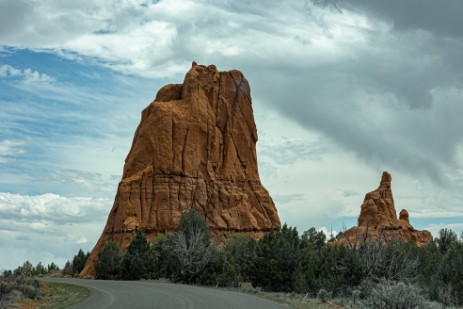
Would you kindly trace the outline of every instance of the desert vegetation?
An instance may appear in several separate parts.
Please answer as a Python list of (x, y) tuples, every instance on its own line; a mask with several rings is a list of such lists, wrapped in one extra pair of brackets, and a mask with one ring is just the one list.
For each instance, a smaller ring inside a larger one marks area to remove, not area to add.
[[(253, 293), (270, 292), (276, 300), (284, 295), (291, 295), (294, 301), (301, 303), (308, 299), (317, 299), (321, 302), (338, 304), (348, 308), (435, 308), (458, 307), (463, 305), (463, 233), (460, 237), (448, 229), (442, 229), (434, 240), (425, 247), (418, 247), (411, 242), (404, 242), (399, 239), (386, 242), (380, 237), (373, 242), (363, 238), (353, 246), (339, 246), (333, 245), (343, 234), (328, 239), (324, 233), (312, 228), (300, 234), (296, 228), (285, 225), (278, 231), (267, 232), (258, 242), (244, 234), (233, 234), (223, 239), (219, 246), (213, 241), (204, 218), (192, 210), (183, 214), (179, 225), (174, 233), (155, 238), (149, 243), (142, 229), (138, 229), (126, 253), (122, 252), (114, 242), (107, 243), (99, 252), (99, 261), (95, 267), (97, 279), (130, 280), (165, 278), (173, 282), (239, 289)], [(9, 308), (26, 300), (40, 299), (44, 293), (44, 285), (36, 277), (52, 275), (77, 276), (84, 266), (89, 254), (79, 250), (72, 260), (68, 261), (62, 271), (54, 262), (46, 266), (39, 263), (35, 266), (27, 261), (15, 269), (3, 271), (0, 277), (0, 308)]]
[(324, 302), (338, 302), (347, 307), (384, 308), (439, 308), (463, 305), (463, 234), (460, 238), (452, 230), (444, 229), (427, 247), (418, 247), (412, 243), (398, 240), (383, 243), (380, 238), (374, 242), (363, 241), (354, 249), (347, 246), (333, 246), (324, 233), (312, 228), (300, 234), (296, 228), (285, 225), (278, 231), (269, 232), (258, 242), (243, 234), (231, 235), (223, 240), (220, 248), (212, 242), (206, 221), (193, 210), (184, 214), (175, 233), (156, 238), (152, 243), (148, 243), (142, 230), (138, 230), (126, 254), (122, 253), (114, 243), (109, 243), (100, 250), (100, 260), (96, 267), (96, 277), (103, 279), (122, 279), (129, 280), (166, 278), (174, 282), (229, 287), (239, 287), (248, 282), (256, 289), (272, 292), (297, 293), (307, 298), (317, 298)]
[(0, 276), (0, 308), (11, 308), (26, 300), (31, 300), (40, 299), (43, 294), (43, 287), (41, 282), (36, 277), (46, 275), (53, 273), (59, 269), (57, 265), (53, 263), (49, 264), (46, 268), (40, 261), (35, 267), (28, 260), (20, 266), (13, 270), (4, 270)]
[(11, 308), (21, 302), (26, 300), (39, 299), (42, 295), (42, 287), (40, 281), (34, 278), (26, 277), (16, 277), (10, 274), (4, 274), (0, 278), (0, 308)]
[(37, 278), (48, 276), (54, 277), (67, 276), (77, 276), (84, 266), (89, 255), (88, 251), (86, 254), (80, 249), (71, 261), (67, 261), (62, 271), (59, 266), (52, 262), (46, 266), (40, 262), (34, 266), (31, 262), (27, 261), (13, 270), (3, 270), (0, 275), (0, 309), (18, 307), (23, 303), (29, 301), (35, 301), (44, 305), (44, 308), (65, 308), (65, 305), (71, 305), (77, 303), (88, 296), (89, 292), (83, 288), (63, 284), (49, 283), (42, 282)]

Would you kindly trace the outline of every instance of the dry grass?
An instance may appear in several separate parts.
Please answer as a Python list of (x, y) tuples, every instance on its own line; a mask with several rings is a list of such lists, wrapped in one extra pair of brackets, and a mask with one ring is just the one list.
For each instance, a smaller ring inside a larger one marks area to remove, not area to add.
[(85, 288), (69, 284), (55, 283), (43, 282), (44, 292), (44, 296), (39, 300), (30, 301), (23, 303), (20, 308), (23, 309), (57, 309), (66, 308), (81, 302), (90, 296), (90, 291)]
[(260, 289), (253, 288), (250, 284), (246, 283), (240, 288), (235, 288), (229, 289), (238, 292), (255, 295), (259, 297), (282, 303), (290, 305), (293, 309), (340, 309), (344, 307), (338, 305), (327, 303), (322, 303), (317, 299), (306, 297), (304, 295), (293, 293), (287, 293), (265, 292)]

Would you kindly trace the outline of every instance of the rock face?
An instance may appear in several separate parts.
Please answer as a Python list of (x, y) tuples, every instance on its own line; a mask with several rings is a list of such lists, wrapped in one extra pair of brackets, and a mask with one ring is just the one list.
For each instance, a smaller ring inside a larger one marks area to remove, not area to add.
[(412, 241), (418, 246), (423, 246), (429, 243), (432, 239), (431, 233), (425, 230), (421, 231), (415, 230), (409, 222), (409, 215), (406, 209), (400, 210), (399, 219), (397, 219), (393, 196), (391, 189), (391, 175), (387, 172), (383, 172), (379, 188), (366, 194), (364, 201), (362, 205), (357, 227), (353, 227), (348, 230), (337, 240), (336, 244), (341, 245), (347, 245), (353, 247), (360, 245), (362, 241), (377, 241), (379, 237), (386, 242), (396, 238), (400, 238), (406, 241)]
[(141, 121), (136, 131), (131, 149), (126, 159), (121, 182), (105, 228), (90, 257), (81, 275), (90, 276), (94, 274), (94, 267), (100, 248), (110, 240), (114, 240), (119, 247), (125, 250), (138, 228), (143, 228), (149, 240), (158, 235), (174, 231), (184, 211), (194, 209), (206, 218), (212, 233), (217, 239), (222, 235), (232, 232), (245, 232), (258, 239), (264, 232), (280, 229), (280, 221), (273, 200), (259, 180), (256, 152), (257, 132), (253, 114), (249, 83), (240, 71), (219, 72), (214, 65), (205, 66), (194, 63), (182, 84), (167, 85), (160, 89), (155, 99), (142, 113)]

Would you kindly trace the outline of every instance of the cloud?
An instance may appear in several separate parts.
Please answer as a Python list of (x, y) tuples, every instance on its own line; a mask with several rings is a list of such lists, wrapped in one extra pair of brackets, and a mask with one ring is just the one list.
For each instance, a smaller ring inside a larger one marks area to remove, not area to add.
[[(14, 268), (26, 260), (30, 260), (34, 265), (40, 261), (46, 264), (53, 262), (57, 263), (62, 267), (67, 259), (71, 258), (81, 248), (86, 251), (91, 250), (100, 235), (104, 223), (113, 201), (101, 198), (92, 198), (82, 197), (68, 198), (56, 194), (28, 195), (15, 194), (0, 192), (0, 246), (3, 252), (9, 252), (6, 256), (4, 254), (0, 255), (0, 266), (6, 268)], [(14, 260), (9, 258), (15, 256)]]
[[(0, 164), (0, 185), (3, 191), (26, 194), (38, 194), (51, 192), (67, 196), (113, 197), (122, 171), (125, 156), (129, 150), (132, 137), (140, 118), (140, 112), (154, 97), (152, 87), (157, 88), (158, 82), (141, 78), (115, 74), (108, 70), (68, 62), (60, 58), (42, 53), (24, 53), (25, 55), (12, 51), (12, 54), (4, 57), (5, 62), (17, 62), (16, 58), (34, 58), (51, 72), (60, 77), (56, 82), (45, 84), (28, 84), (8, 78), (0, 84), (0, 159), (2, 163), (15, 160), (15, 164)], [(7, 64), (8, 72), (15, 66)], [(41, 64), (38, 64), (37, 72), (42, 70)], [(22, 74), (19, 68), (17, 75)]]
[[(427, 177), (438, 184), (448, 181), (446, 174), (456, 167), (456, 150), (462, 143), (463, 124), (456, 116), (462, 111), (459, 94), (463, 86), (463, 60), (459, 55), (463, 47), (462, 37), (455, 30), (461, 23), (459, 16), (462, 5), (452, 1), (446, 1), (450, 6), (425, 1), (425, 10), (415, 2), (391, 8), (374, 0), (367, 3), (326, 1), (302, 2), (284, 1), (270, 4), (263, 2), (244, 5), (240, 3), (212, 3), (208, 1), (181, 1), (171, 0), (152, 2), (126, 0), (117, 4), (77, 2), (71, 6), (57, 2), (23, 2), (4, 4), (4, 11), (19, 20), (26, 18), (33, 21), (26, 29), (20, 22), (10, 21), (15, 26), (3, 27), (2, 41), (8, 46), (38, 48), (72, 59), (84, 59), (120, 72), (153, 78), (181, 79), (192, 59), (206, 64), (215, 63), (221, 69), (241, 68), (251, 81), (254, 98), (304, 127), (321, 133), (375, 168), (387, 165), (400, 169), (416, 177)], [(429, 14), (435, 10), (441, 16), (434, 21)], [(411, 17), (402, 12), (402, 7)]]
[(27, 84), (38, 83), (51, 83), (56, 81), (56, 79), (44, 73), (41, 73), (35, 70), (29, 68), (23, 69), (19, 69), (9, 65), (2, 65), (0, 68), (0, 77), (7, 78), (16, 78)]
[(438, 2), (431, 0), (413, 0), (405, 2), (398, 0), (394, 0), (386, 2), (382, 1), (366, 1), (362, 2), (349, 0), (337, 1), (339, 0), (318, 0), (312, 2), (327, 7), (335, 8), (340, 12), (344, 9), (355, 10), (387, 20), (394, 25), (395, 29), (405, 31), (416, 29), (421, 29), (441, 35), (453, 37), (462, 37), (463, 20), (460, 18), (463, 13), (463, 7), (459, 1), (448, 1)]
[(316, 230), (319, 232), (323, 232), (326, 236), (328, 241), (329, 240), (332, 238), (336, 237), (336, 235), (340, 232), (338, 232), (331, 227), (332, 228), (323, 227), (321, 227)]
[(262, 158), (268, 158), (280, 164), (290, 165), (299, 160), (306, 160), (321, 161), (324, 153), (326, 153), (328, 145), (320, 140), (313, 141), (290, 137), (286, 137), (285, 139), (273, 144), (264, 144), (259, 145), (259, 156)]
[[(181, 82), (193, 59), (205, 64), (215, 63), (220, 70), (241, 69), (252, 85), (253, 105), (260, 138), (258, 143), (259, 167), (263, 182), (275, 198), (281, 217), (302, 230), (311, 225), (329, 226), (335, 216), (356, 218), (364, 193), (374, 189), (384, 169), (394, 174), (394, 192), (398, 208), (408, 208), (412, 217), (429, 218), (439, 213), (446, 217), (455, 215), (461, 202), (463, 151), (461, 94), (463, 90), (463, 41), (461, 12), (463, 4), (450, 0), (439, 2), (414, 0), (394, 5), (377, 1), (282, 1), (226, 2), (175, 0), (152, 1), (120, 0), (116, 2), (60, 1), (18, 1), (0, 1), (0, 55), (3, 61), (24, 54), (28, 56), (1, 66), (1, 89), (0, 132), (1, 140), (22, 141), (15, 149), (23, 149), (17, 166), (0, 164), (0, 186), (14, 192), (30, 193), (24, 184), (32, 184), (37, 193), (53, 192), (62, 196), (86, 196), (112, 198), (126, 154), (142, 108), (154, 97), (154, 92), (164, 84)], [(39, 220), (34, 227), (39, 230), (46, 224)], [(0, 160), (10, 159), (11, 155), (0, 155)], [(16, 63), (29, 63), (21, 68)]]
[(45, 223), (55, 226), (61, 223), (70, 223), (95, 221), (107, 215), (109, 200), (101, 198), (97, 199), (84, 197), (67, 198), (54, 194), (50, 193), (34, 196), (15, 194), (0, 192), (0, 213), (2, 218), (9, 218), (19, 222), (35, 223), (31, 227), (39, 230), (45, 227)]
[(304, 194), (276, 194), (272, 196), (275, 201), (275, 203), (282, 205), (282, 204), (293, 203), (296, 201), (306, 201), (306, 199), (304, 196)]
[(0, 141), (0, 164), (2, 163), (6, 163), (12, 159), (10, 158), (23, 153), (24, 153), (24, 151), (21, 147), (24, 143), (19, 141), (3, 140), (4, 141)]
[(426, 227), (426, 229), (432, 233), (434, 237), (438, 237), (440, 229), (450, 229), (454, 232), (459, 236), (463, 237), (463, 223), (447, 223), (445, 224), (431, 224)]

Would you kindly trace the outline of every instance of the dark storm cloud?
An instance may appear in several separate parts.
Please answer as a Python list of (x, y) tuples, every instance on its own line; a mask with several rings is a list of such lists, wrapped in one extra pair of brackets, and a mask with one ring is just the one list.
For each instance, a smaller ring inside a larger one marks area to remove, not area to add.
[[(426, 175), (440, 182), (447, 171), (457, 165), (456, 152), (462, 141), (463, 122), (457, 117), (462, 113), (461, 94), (463, 87), (463, 59), (460, 55), (463, 48), (462, 31), (462, 1), (338, 1), (316, 0), (303, 2), (297, 1), (262, 2), (258, 1), (184, 1), (180, 7), (175, 1), (161, 1), (154, 4), (137, 6), (136, 2), (121, 1), (119, 11), (107, 4), (90, 11), (84, 2), (62, 11), (81, 17), (84, 27), (72, 27), (53, 38), (53, 50), (69, 51), (107, 63), (112, 63), (111, 68), (125, 73), (156, 77), (175, 77), (171, 82), (179, 82), (192, 59), (205, 64), (215, 63), (220, 70), (240, 69), (250, 81), (255, 101), (276, 110), (295, 121), (308, 130), (315, 130), (330, 138), (363, 161), (380, 169), (395, 167), (416, 176)], [(35, 36), (31, 36), (26, 32), (4, 30), (5, 43), (16, 46), (48, 46)], [(46, 6), (35, 2), (34, 14), (46, 16), (55, 11), (57, 3)], [(61, 28), (59, 19), (53, 24), (27, 25), (40, 35), (45, 35), (50, 27)], [(25, 7), (14, 14), (32, 14), (30, 8)], [(110, 33), (98, 31), (107, 28), (108, 22), (112, 25)], [(297, 148), (302, 155), (305, 150)]]
[(380, 0), (359, 1), (353, 0), (314, 0), (313, 3), (327, 7), (334, 8), (340, 12), (344, 9), (352, 10), (367, 14), (373, 17), (381, 18), (392, 23), (397, 30), (409, 30), (422, 29), (439, 35), (460, 37), (463, 36), (463, 3), (459, 0), (447, 0), (443, 1), (427, 0), (411, 0), (407, 1), (395, 0), (384, 1)]
[[(418, 81), (419, 75), (409, 81), (398, 73), (391, 73), (390, 77), (376, 75), (372, 72), (364, 72), (353, 64), (339, 63), (324, 68), (325, 72), (309, 70), (298, 79), (288, 79), (283, 75), (278, 78), (274, 76), (263, 84), (268, 88), (258, 90), (264, 101), (273, 103), (275, 107), (305, 127), (318, 130), (330, 137), (363, 160), (373, 164), (379, 168), (397, 167), (416, 176), (425, 175), (440, 182), (442, 175), (442, 165), (455, 165), (454, 157), (457, 145), (461, 142), (463, 126), (457, 115), (463, 114), (463, 107), (456, 94), (450, 97), (439, 97), (437, 101), (432, 98), (431, 91), (441, 83), (426, 87)], [(270, 84), (286, 90), (284, 91), (272, 90)], [(428, 101), (418, 101), (419, 97), (425, 97)], [(403, 85), (402, 92), (396, 88)], [(425, 74), (432, 74), (431, 68)]]
[(27, 24), (27, 20), (30, 13), (32, 9), (32, 5), (24, 1), (2, 1), (0, 4), (0, 35), (8, 34), (13, 31), (22, 30), (23, 25)]
[[(368, 27), (344, 28), (349, 31), (355, 31), (363, 40), (359, 42), (333, 42), (338, 53), (336, 57), (321, 55), (316, 59), (302, 57), (293, 62), (279, 62), (279, 66), (271, 66), (272, 73), (249, 63), (253, 77), (262, 83), (253, 88), (264, 102), (271, 103), (283, 113), (305, 127), (319, 131), (330, 137), (363, 160), (379, 168), (396, 167), (415, 176), (425, 175), (438, 182), (443, 181), (445, 171), (456, 166), (457, 149), (462, 140), (463, 122), (457, 118), (462, 113), (461, 94), (463, 87), (463, 62), (460, 53), (463, 48), (463, 42), (455, 28), (462, 23), (460, 13), (463, 2), (450, 2), (454, 7), (444, 26), (433, 20), (419, 19), (417, 11), (423, 10), (422, 14), (431, 17), (434, 3), (426, 1), (422, 9), (408, 3), (402, 8), (386, 9), (382, 2), (362, 2), (332, 2), (320, 11), (314, 9), (307, 11), (310, 16), (323, 20), (327, 14), (338, 20), (347, 20), (353, 12), (360, 14), (368, 21)], [(329, 32), (335, 30), (336, 24), (326, 22), (317, 22)], [(407, 21), (401, 9), (410, 13), (411, 20)], [(435, 8), (437, 16), (449, 8)], [(392, 28), (387, 25), (392, 22)]]

